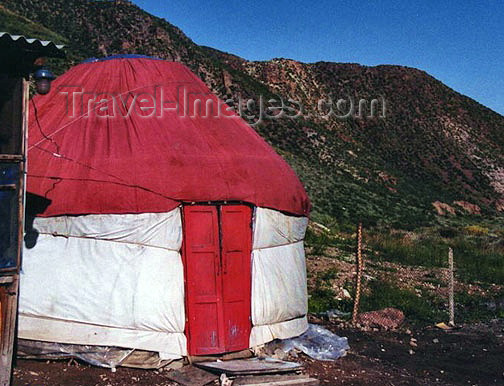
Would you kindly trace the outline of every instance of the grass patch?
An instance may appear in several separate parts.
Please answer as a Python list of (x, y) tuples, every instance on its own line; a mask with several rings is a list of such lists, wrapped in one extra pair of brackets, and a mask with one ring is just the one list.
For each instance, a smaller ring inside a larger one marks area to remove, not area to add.
[(421, 240), (413, 240), (401, 233), (375, 233), (366, 238), (366, 244), (373, 249), (379, 252), (378, 258), (382, 260), (397, 262), (402, 264), (418, 266), (435, 267), (439, 267), (445, 264), (447, 253), (447, 246), (444, 242), (435, 239)]
[(498, 318), (504, 318), (504, 290), (500, 293), (494, 294), (491, 296), (486, 297), (479, 295), (470, 295), (466, 293), (457, 293), (455, 296), (455, 302), (456, 306), (455, 317), (456, 322), (462, 321), (467, 323)]
[(336, 269), (332, 268), (318, 275), (315, 281), (315, 285), (313, 289), (309, 291), (308, 308), (310, 313), (320, 313), (328, 310), (335, 309), (346, 312), (350, 312), (353, 305), (352, 300), (348, 299), (337, 299), (336, 294), (331, 285), (331, 280), (335, 279), (338, 273)]
[(393, 233), (374, 233), (367, 236), (365, 240), (369, 248), (379, 252), (377, 258), (384, 261), (390, 261), (413, 266), (436, 267), (447, 267), (448, 246), (453, 247), (455, 264), (457, 271), (457, 278), (466, 282), (480, 282), (504, 284), (504, 245), (501, 239), (483, 232), (477, 227), (473, 227), (470, 235), (461, 233), (450, 239), (444, 238), (435, 234), (423, 234), (412, 236), (403, 232)]
[(441, 304), (431, 297), (425, 295), (419, 296), (413, 291), (402, 289), (389, 282), (376, 280), (369, 283), (368, 288), (368, 292), (362, 296), (360, 310), (362, 312), (377, 310), (389, 307), (393, 307), (402, 311), (405, 315), (406, 319), (409, 323), (425, 325), (432, 324), (446, 318), (446, 313), (441, 310)]
[(312, 229), (308, 227), (306, 232), (305, 239), (305, 245), (311, 249), (311, 255), (323, 256), (331, 244), (331, 239), (328, 232), (323, 231), (317, 232)]
[(503, 246), (496, 243), (492, 243), (487, 237), (473, 237), (469, 238), (457, 238), (453, 244), (455, 264), (457, 271), (457, 277), (468, 282), (484, 282), (489, 283), (504, 284), (504, 250)]
[(328, 249), (332, 247), (337, 249), (342, 252), (352, 253), (355, 252), (355, 237), (349, 235), (334, 229), (335, 228), (320, 229), (316, 229), (310, 225), (307, 229), (305, 237), (305, 244), (310, 250), (310, 255), (325, 256), (332, 257), (328, 255)]
[(335, 293), (332, 289), (325, 286), (321, 286), (317, 285), (313, 291), (310, 291), (308, 302), (308, 309), (310, 313), (316, 314), (332, 309), (339, 309), (339, 302), (336, 298)]

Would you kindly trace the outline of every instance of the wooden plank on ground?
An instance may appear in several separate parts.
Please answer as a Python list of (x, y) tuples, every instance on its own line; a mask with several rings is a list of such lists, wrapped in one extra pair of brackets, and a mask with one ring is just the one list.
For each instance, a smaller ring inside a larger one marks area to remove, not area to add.
[(254, 356), (251, 350), (250, 349), (246, 349), (241, 351), (223, 354), (221, 358), (223, 361), (227, 361), (241, 359), (251, 358)]
[(219, 356), (214, 355), (200, 356), (202, 355), (196, 356), (188, 356), (189, 362), (191, 364), (203, 362), (212, 362), (218, 359), (225, 361), (249, 358), (253, 357), (253, 354), (250, 349), (246, 349), (238, 352), (227, 353)]
[(178, 383), (179, 384), (185, 386), (203, 386), (208, 384), (216, 380), (220, 377), (217, 375), (191, 365), (188, 365), (179, 370), (174, 371), (167, 374), (167, 378)]
[(287, 385), (296, 386), (317, 386), (320, 384), (319, 380), (310, 377), (306, 375), (272, 375), (268, 376), (252, 376), (240, 377), (236, 378), (233, 382), (233, 386), (289, 386)]
[(299, 371), (303, 368), (300, 364), (271, 358), (250, 358), (252, 359), (235, 360), (220, 362), (208, 362), (196, 363), (195, 365), (208, 371), (219, 373), (225, 373), (229, 376), (240, 375), (267, 374), (291, 372)]

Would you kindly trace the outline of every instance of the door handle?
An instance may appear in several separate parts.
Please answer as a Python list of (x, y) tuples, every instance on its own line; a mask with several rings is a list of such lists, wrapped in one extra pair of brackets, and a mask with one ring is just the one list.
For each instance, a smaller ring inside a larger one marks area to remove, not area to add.
[(0, 185), (0, 191), (5, 190), (16, 190), (16, 184), (3, 184), (5, 185)]

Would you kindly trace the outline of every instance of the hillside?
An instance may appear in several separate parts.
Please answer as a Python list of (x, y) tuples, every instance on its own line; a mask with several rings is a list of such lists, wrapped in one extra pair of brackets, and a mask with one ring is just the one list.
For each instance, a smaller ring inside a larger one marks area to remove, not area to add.
[[(504, 117), (449, 88), (423, 71), (411, 68), (390, 65), (371, 67), (354, 64), (321, 62), (308, 64), (286, 59), (275, 59), (264, 62), (253, 62), (210, 48), (196, 45), (180, 29), (126, 1), (104, 2), (77, 0), (1, 0), (0, 29), (15, 33), (23, 32), (22, 23), (27, 24), (24, 34), (44, 38), (49, 38), (68, 45), (68, 60), (56, 67), (59, 72), (87, 57), (127, 53), (145, 54), (182, 62), (192, 69), (223, 99), (251, 99), (291, 98), (302, 103), (306, 110), (304, 116), (297, 119), (267, 119), (253, 126), (294, 168), (304, 183), (313, 202), (315, 219), (324, 219), (328, 216), (343, 222), (354, 222), (358, 217), (369, 223), (384, 223), (399, 227), (414, 227), (439, 221), (438, 213), (453, 211), (459, 215), (479, 212), (486, 217), (495, 217), (504, 207)], [(320, 99), (329, 100), (385, 100), (385, 117), (367, 117), (369, 109), (359, 117), (354, 114), (344, 118), (336, 116), (324, 117), (317, 104)], [(247, 111), (255, 117), (248, 120), (254, 124), (257, 120), (257, 111)]]

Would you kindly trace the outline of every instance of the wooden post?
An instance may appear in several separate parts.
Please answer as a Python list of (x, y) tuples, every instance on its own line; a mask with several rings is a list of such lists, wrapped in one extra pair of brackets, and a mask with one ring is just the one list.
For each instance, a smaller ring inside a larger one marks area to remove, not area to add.
[(449, 276), (449, 323), (452, 327), (453, 326), (455, 325), (454, 318), (454, 312), (455, 314), (454, 305), (454, 264), (453, 251), (451, 247), (449, 247), (448, 254)]
[[(18, 299), (18, 274), (10, 276), (3, 276), (2, 279), (3, 283), (0, 286), (0, 307), (2, 316), (0, 325), (0, 386), (6, 386), (10, 385), (11, 371), (13, 356), (13, 350), (16, 328), (17, 305)], [(9, 283), (7, 279), (13, 280)]]
[(352, 323), (355, 325), (357, 322), (357, 318), (359, 307), (361, 291), (361, 286), (363, 270), (362, 244), (362, 224), (363, 223), (359, 222), (357, 232), (357, 243), (356, 264), (357, 268), (356, 283), (356, 289), (354, 303), (352, 318)]

